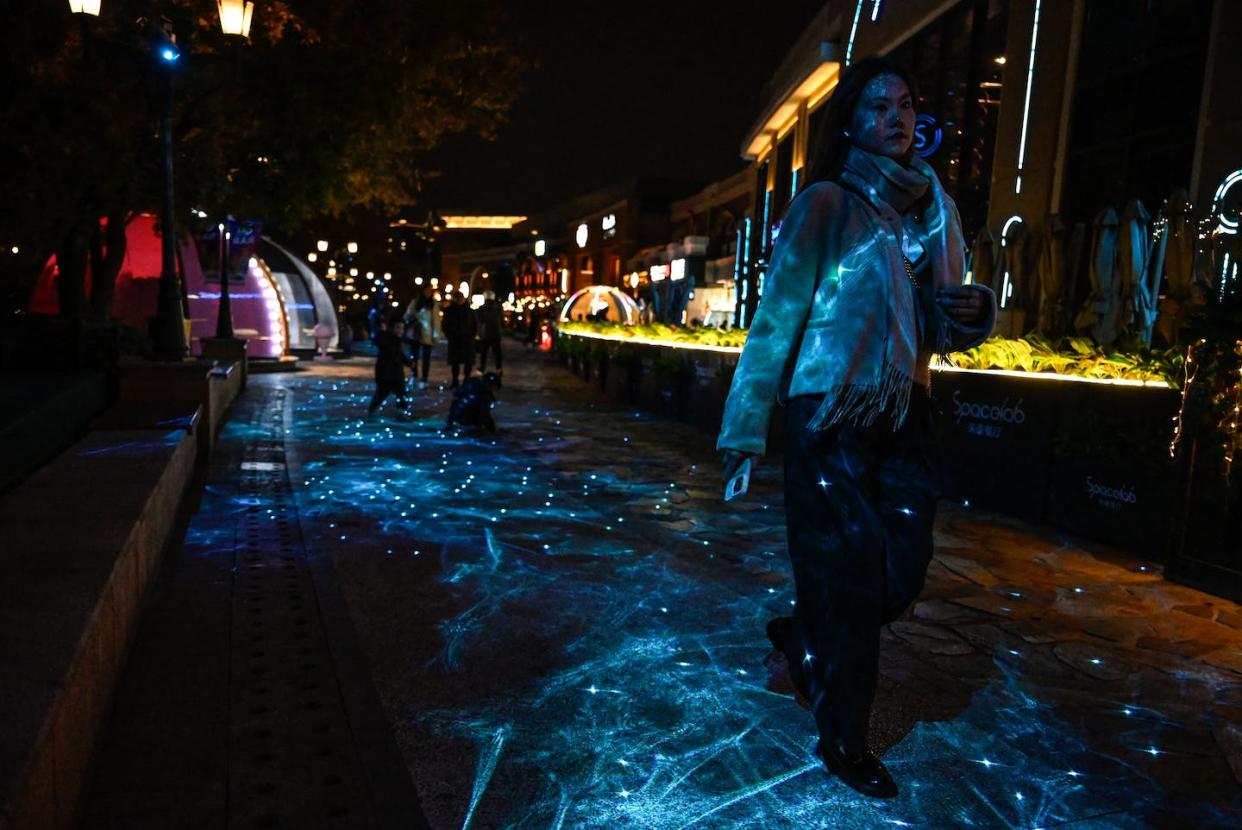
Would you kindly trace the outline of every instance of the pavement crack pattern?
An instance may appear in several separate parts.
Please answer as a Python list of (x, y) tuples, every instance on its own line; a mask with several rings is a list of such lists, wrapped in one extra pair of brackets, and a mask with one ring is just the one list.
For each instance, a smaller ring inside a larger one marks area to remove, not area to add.
[(723, 505), (710, 435), (604, 403), (576, 378), (534, 355), (508, 360), (495, 438), (441, 433), (448, 393), (434, 388), (414, 396), (410, 416), (363, 419), (372, 367), (360, 360), (259, 382), (288, 390), (296, 414), (286, 438), (302, 460), (292, 484), (310, 552), (330, 557), (431, 827), (580, 828), (853, 828), (1224, 827), (1242, 822), (1231, 763), (1242, 699), (1242, 619), (1234, 605), (1164, 582), (1146, 562), (1070, 545), (1044, 530), (947, 504), (936, 529), (941, 547), (921, 599), (907, 616), (885, 632), (873, 740), (903, 788), (894, 802), (871, 803), (826, 775), (810, 753), (815, 740), (809, 717), (788, 698), (766, 689), (764, 622), (789, 611), (794, 594), (785, 556), (778, 463), (760, 464), (745, 501)]

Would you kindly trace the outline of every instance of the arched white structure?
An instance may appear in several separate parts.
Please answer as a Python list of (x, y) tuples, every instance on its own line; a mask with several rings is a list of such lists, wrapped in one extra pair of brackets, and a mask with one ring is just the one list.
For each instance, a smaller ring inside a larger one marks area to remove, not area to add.
[(595, 285), (581, 289), (569, 297), (562, 307), (559, 317), (560, 322), (592, 319), (592, 316), (604, 310), (606, 321), (633, 325), (638, 322), (639, 309), (635, 301), (616, 287), (601, 285)]
[(339, 348), (339, 332), (333, 300), (319, 278), (306, 263), (282, 246), (267, 237), (262, 237), (258, 243), (256, 255), (278, 288), (291, 350), (315, 350), (314, 328), (321, 323), (328, 325), (332, 331), (329, 349)]

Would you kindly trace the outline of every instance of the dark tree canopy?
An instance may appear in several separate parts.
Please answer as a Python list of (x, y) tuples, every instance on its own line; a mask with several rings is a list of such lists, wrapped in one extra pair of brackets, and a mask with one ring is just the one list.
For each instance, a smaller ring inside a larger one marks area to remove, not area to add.
[(509, 41), (499, 4), (476, 0), (447, 3), (418, 0), (369, 0), (365, 3), (257, 0), (249, 45), (231, 44), (221, 33), (212, 0), (103, 0), (102, 15), (83, 24), (59, 1), (9, 8), (0, 31), (0, 97), (7, 124), (0, 138), (0, 177), (6, 197), (0, 204), (0, 276), (10, 309), (23, 304), (41, 260), (54, 250), (61, 254), (62, 269), (78, 270), (94, 247), (99, 255), (124, 239), (108, 240), (97, 224), (100, 216), (121, 227), (135, 212), (157, 211), (160, 205), (159, 124), (164, 76), (151, 51), (151, 20), (170, 19), (182, 56), (173, 67), (176, 206), (178, 223), (192, 223), (192, 207), (206, 212), (212, 223), (225, 213), (252, 217), (289, 231), (315, 217), (340, 214), (358, 206), (391, 210), (416, 203), (426, 153), (447, 133), (472, 132), (491, 137), (520, 89), (523, 62), (516, 44)]

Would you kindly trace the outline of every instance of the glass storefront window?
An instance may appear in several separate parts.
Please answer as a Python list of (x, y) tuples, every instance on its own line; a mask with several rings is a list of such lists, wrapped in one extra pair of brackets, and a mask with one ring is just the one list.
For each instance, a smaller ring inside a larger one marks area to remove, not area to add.
[(1131, 198), (1138, 197), (1153, 214), (1174, 189), (1189, 187), (1213, 0), (1110, 0), (1087, 4), (1075, 91), (1061, 212), (1068, 220), (1089, 222), (1107, 204), (1119, 209)]
[(946, 189), (959, 206), (966, 238), (971, 239), (986, 222), (1004, 64), (1008, 3), (1004, 0), (967, 0), (956, 5), (893, 51), (889, 56), (910, 71), (919, 87), (917, 148), (936, 171)]

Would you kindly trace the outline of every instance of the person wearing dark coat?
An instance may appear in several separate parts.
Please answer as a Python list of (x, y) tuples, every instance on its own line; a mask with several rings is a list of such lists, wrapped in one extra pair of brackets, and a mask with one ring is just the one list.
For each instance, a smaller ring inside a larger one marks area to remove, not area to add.
[(466, 303), (466, 296), (459, 293), (454, 296), (452, 303), (443, 313), (442, 331), (447, 341), (447, 359), (451, 369), (452, 389), (458, 386), (462, 368), (464, 365), (466, 378), (470, 376), (473, 365), (474, 342), (477, 334), (478, 324), (476, 314)]
[(391, 393), (396, 396), (399, 409), (404, 412), (406, 408), (405, 389), (405, 367), (413, 367), (413, 362), (405, 353), (402, 342), (405, 324), (398, 318), (387, 326), (381, 326), (373, 339), (377, 352), (377, 358), (375, 366), (375, 392), (368, 408), (368, 415), (373, 415)]
[(496, 401), (494, 391), (499, 384), (499, 376), (495, 373), (488, 373), (467, 379), (454, 390), (453, 399), (445, 429), (450, 430), (456, 425), (481, 428), (484, 432), (493, 433), (497, 430), (491, 411)]
[(485, 372), (489, 351), (494, 355), (495, 370), (500, 374), (503, 370), (503, 358), (501, 344), (503, 325), (503, 312), (501, 304), (496, 298), (493, 291), (485, 291), (483, 304), (477, 311), (479, 326), (479, 372)]

